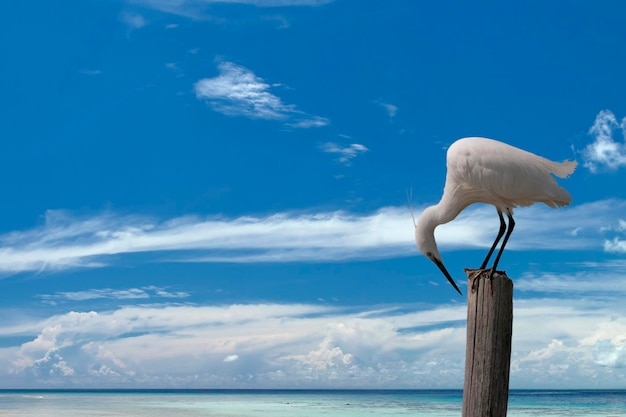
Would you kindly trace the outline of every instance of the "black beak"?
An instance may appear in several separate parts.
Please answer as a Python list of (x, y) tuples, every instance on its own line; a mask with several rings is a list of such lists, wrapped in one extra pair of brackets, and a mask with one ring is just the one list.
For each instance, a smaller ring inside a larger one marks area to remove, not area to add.
[(433, 261), (438, 267), (447, 279), (449, 282), (460, 295), (464, 295), (462, 293), (453, 279), (445, 267), (442, 261), (437, 259), (433, 258), (431, 258)]

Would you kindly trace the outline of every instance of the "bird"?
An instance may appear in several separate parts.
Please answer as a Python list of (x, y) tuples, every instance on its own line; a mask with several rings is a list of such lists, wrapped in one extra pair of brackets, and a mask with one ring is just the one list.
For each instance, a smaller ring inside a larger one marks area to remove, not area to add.
[[(459, 295), (463, 294), (446, 268), (439, 252), (434, 234), (436, 227), (454, 220), (465, 208), (474, 203), (485, 203), (495, 206), (500, 222), (499, 231), (480, 268), (484, 272), (500, 240), (505, 236), (491, 268), (489, 278), (493, 277), (505, 247), (514, 228), (513, 209), (520, 207), (526, 207), (536, 203), (544, 203), (553, 208), (568, 206), (573, 199), (566, 189), (558, 185), (554, 177), (565, 178), (573, 173), (578, 163), (574, 161), (555, 162), (527, 151), (493, 139), (478, 137), (468, 137), (457, 140), (448, 148), (446, 158), (447, 173), (442, 197), (438, 203), (425, 209), (414, 224), (416, 243), (419, 250), (438, 267)], [(508, 218), (508, 226), (504, 221), (503, 212)]]

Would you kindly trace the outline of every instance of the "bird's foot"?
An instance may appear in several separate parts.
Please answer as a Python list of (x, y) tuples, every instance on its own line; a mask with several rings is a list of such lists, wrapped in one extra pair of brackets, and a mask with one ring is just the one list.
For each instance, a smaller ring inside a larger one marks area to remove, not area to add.
[[(476, 289), (478, 279), (482, 277), (489, 279), (490, 289), (490, 293), (493, 297), (493, 279), (494, 275), (497, 271), (493, 268), (489, 268), (469, 269), (466, 268), (466, 273), (468, 274), (468, 278), (471, 279), (472, 284), (471, 285), (471, 289), (473, 293)], [(482, 275), (488, 273), (486, 276)]]
[(467, 275), (468, 273), (468, 278), (471, 279), (472, 284), (471, 287), (472, 293), (476, 289), (476, 285), (477, 281), (485, 270), (483, 269), (466, 269)]
[(482, 277), (485, 272), (489, 271), (489, 269), (480, 268), (478, 269), (472, 269), (466, 268), (465, 270), (468, 276), (468, 279), (472, 280), (471, 281), (471, 291), (473, 292), (477, 289), (477, 285), (478, 279)]

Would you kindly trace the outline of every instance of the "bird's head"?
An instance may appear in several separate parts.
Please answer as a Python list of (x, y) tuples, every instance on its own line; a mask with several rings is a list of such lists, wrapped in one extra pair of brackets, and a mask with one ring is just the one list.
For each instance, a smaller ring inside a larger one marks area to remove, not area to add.
[(436, 210), (435, 205), (424, 210), (415, 225), (415, 236), (418, 249), (440, 269), (443, 274), (459, 294), (463, 295), (456, 283), (447, 270), (440, 256), (434, 235), (434, 231), (437, 225)]

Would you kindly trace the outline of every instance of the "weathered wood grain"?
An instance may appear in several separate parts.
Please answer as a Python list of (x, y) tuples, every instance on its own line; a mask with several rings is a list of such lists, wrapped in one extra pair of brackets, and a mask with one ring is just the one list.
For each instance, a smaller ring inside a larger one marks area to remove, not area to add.
[[(494, 275), (491, 288), (487, 271), (466, 269), (468, 280), (468, 304), (466, 357), (462, 417), (505, 417), (507, 413), (513, 314), (513, 283), (504, 272), (497, 271)], [(472, 291), (473, 278), (479, 274), (474, 290)]]

